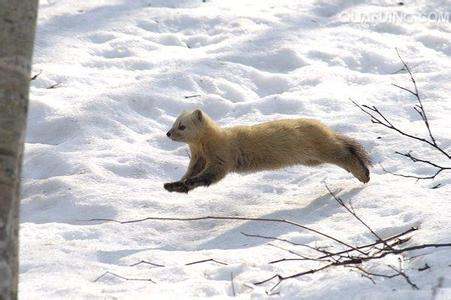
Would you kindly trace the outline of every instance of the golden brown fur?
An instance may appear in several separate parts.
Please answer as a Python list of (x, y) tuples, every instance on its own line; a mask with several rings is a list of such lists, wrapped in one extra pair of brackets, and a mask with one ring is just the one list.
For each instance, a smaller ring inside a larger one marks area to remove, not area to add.
[(239, 126), (227, 128), (221, 128), (203, 112), (199, 110), (192, 112), (186, 112), (180, 115), (167, 135), (175, 141), (188, 143), (191, 153), (191, 160), (187, 171), (180, 181), (163, 185), (169, 191), (186, 192), (199, 186), (207, 186), (220, 180), (229, 172), (251, 172), (276, 169), (298, 164), (313, 166), (325, 163), (334, 164), (350, 172), (363, 183), (369, 182), (369, 173), (370, 159), (363, 147), (357, 141), (334, 132), (319, 121), (311, 119), (287, 119), (268, 122), (251, 126)]

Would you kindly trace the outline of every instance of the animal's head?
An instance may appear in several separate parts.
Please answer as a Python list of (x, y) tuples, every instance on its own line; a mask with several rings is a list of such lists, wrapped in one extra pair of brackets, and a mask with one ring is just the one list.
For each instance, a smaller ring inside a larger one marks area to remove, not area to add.
[(205, 127), (205, 123), (208, 122), (208, 116), (200, 110), (198, 109), (191, 112), (183, 112), (175, 121), (171, 129), (167, 132), (167, 136), (174, 141), (180, 142), (191, 143), (198, 141), (203, 133)]

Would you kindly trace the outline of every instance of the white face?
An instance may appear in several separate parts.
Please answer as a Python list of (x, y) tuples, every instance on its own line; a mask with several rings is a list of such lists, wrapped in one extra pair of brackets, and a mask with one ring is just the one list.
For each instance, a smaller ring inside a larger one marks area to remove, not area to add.
[(184, 142), (188, 143), (196, 140), (199, 134), (199, 130), (201, 129), (202, 121), (202, 113), (200, 110), (196, 110), (192, 112), (183, 112), (175, 121), (171, 129), (167, 132), (167, 136), (174, 141), (180, 142)]

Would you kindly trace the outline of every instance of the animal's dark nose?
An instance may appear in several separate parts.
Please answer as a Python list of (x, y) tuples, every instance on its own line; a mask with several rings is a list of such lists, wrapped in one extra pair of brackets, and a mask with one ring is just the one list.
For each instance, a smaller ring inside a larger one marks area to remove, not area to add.
[(171, 132), (169, 130), (166, 135), (168, 136), (166, 137), (170, 137), (171, 136)]

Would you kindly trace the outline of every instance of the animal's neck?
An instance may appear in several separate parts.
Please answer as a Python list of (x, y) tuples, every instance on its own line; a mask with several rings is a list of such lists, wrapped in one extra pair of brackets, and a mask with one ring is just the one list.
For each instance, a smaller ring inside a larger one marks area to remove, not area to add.
[(223, 131), (220, 127), (213, 123), (204, 127), (197, 141), (189, 145), (193, 149), (197, 149), (201, 152), (207, 152), (208, 146), (214, 144), (220, 143), (223, 139)]

